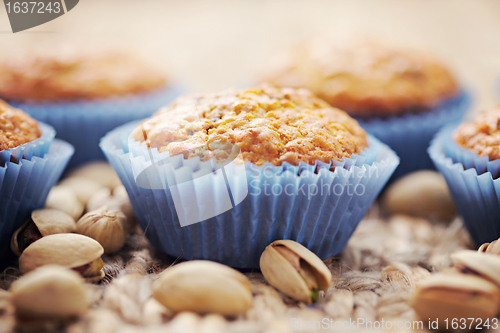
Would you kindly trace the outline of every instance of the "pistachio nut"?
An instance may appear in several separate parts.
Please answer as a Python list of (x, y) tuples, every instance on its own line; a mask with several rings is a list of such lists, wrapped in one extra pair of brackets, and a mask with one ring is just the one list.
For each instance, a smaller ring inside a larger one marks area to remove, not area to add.
[(89, 199), (98, 191), (102, 188), (101, 184), (91, 179), (77, 176), (72, 176), (74, 177), (69, 177), (62, 180), (59, 184), (59, 186), (70, 188), (76, 195), (79, 201), (84, 205), (86, 205)]
[(455, 268), (464, 274), (477, 275), (499, 286), (500, 286), (500, 256), (488, 253), (482, 253), (470, 250), (461, 250), (450, 255), (455, 264)]
[(241, 273), (224, 265), (208, 261), (191, 261), (175, 265), (165, 270), (152, 285), (152, 296), (160, 303), (174, 312), (189, 311), (200, 313), (216, 313), (227, 316), (235, 316), (248, 310), (252, 302), (252, 294), (250, 281)]
[[(433, 321), (438, 320), (439, 325), (439, 329), (445, 329), (446, 318), (449, 324), (453, 318), (469, 318), (474, 320), (478, 318), (484, 320), (495, 317), (499, 310), (500, 294), (499, 288), (494, 284), (476, 276), (459, 274), (437, 274), (421, 282), (416, 290), (413, 294), (410, 300), (411, 305), (419, 317), (423, 320)], [(468, 322), (466, 327), (470, 327), (471, 322)]]
[(500, 253), (500, 242), (497, 241), (499, 240), (496, 240), (490, 243), (485, 243), (481, 245), (481, 246), (478, 250), (478, 252), (482, 252), (487, 253), (499, 255)]
[(46, 209), (47, 208), (57, 209), (65, 212), (71, 216), (76, 220), (82, 216), (84, 209), (84, 205), (79, 201), (76, 195), (73, 190), (67, 187), (59, 186), (54, 186), (50, 191), (47, 198), (45, 205)]
[(292, 298), (309, 304), (316, 301), (319, 296), (319, 290), (324, 290), (328, 289), (332, 281), (332, 277), (331, 273), (322, 260), (304, 246), (292, 240), (278, 240), (268, 245), (260, 257), (260, 268), (264, 276), (268, 283), (288, 296)]
[(80, 234), (85, 235), (94, 239), (100, 243), (104, 249), (104, 253), (112, 253), (121, 249), (125, 243), (126, 237), (126, 217), (120, 210), (110, 210), (105, 206), (87, 213), (79, 219), (76, 225), (76, 231)]
[(53, 264), (69, 268), (79, 273), (84, 277), (86, 281), (93, 282), (101, 280), (104, 276), (104, 272), (102, 271), (103, 263), (101, 256), (104, 250), (100, 244), (92, 238), (83, 235), (66, 233), (64, 234), (55, 234), (44, 237), (33, 243), (24, 250), (19, 259), (19, 267), (21, 272), (24, 273), (31, 271), (41, 266)]
[(87, 204), (87, 211), (92, 211), (102, 207), (102, 206), (106, 206), (111, 209), (121, 210), (125, 215), (129, 224), (134, 217), (133, 209), (127, 193), (125, 188), (122, 184), (113, 189), (113, 193), (109, 188), (103, 188), (95, 193), (90, 199)]
[(112, 189), (121, 184), (119, 177), (109, 163), (100, 161), (88, 163), (76, 169), (70, 173), (69, 177), (80, 177), (90, 179), (98, 183), (103, 187), (107, 187)]
[(20, 228), (16, 230), (11, 239), (11, 249), (16, 255), (20, 256), (22, 251), (33, 242), (45, 236), (60, 233), (70, 233), (76, 231), (76, 224), (74, 219), (66, 213), (62, 211), (54, 209), (39, 209), (32, 212), (31, 216)]
[(41, 323), (48, 321), (63, 321), (70, 320), (85, 313), (88, 307), (85, 284), (84, 280), (75, 272), (63, 267), (54, 265), (48, 265), (36, 269), (15, 281), (11, 287), (11, 301), (15, 308), (15, 314), (19, 322), (32, 324)]
[(384, 196), (382, 202), (383, 207), (391, 214), (402, 214), (438, 220), (449, 220), (456, 216), (456, 212), (453, 201), (449, 192), (446, 182), (441, 174), (435, 171), (425, 170), (411, 173), (401, 178), (395, 182), (389, 187)]

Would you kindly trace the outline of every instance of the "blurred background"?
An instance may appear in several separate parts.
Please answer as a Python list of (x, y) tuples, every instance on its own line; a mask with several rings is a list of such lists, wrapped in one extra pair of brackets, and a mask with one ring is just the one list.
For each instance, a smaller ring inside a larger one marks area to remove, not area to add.
[(5, 9), (0, 9), (0, 36), (2, 43), (2, 52), (9, 52), (12, 47), (70, 41), (91, 47), (97, 44), (130, 48), (141, 53), (160, 65), (189, 92), (212, 91), (234, 86), (241, 87), (252, 84), (266, 59), (285, 47), (312, 35), (343, 36), (369, 34), (425, 49), (443, 58), (461, 80), (474, 94), (474, 112), (492, 106), (499, 101), (500, 69), (500, 0), (472, 1), (468, 0), (448, 1), (416, 0), (364, 0), (348, 1), (304, 0), (289, 1), (281, 0), (240, 1), (228, 0), (198, 1), (152, 0), (80, 0), (78, 6), (58, 19), (26, 31), (12, 34)]

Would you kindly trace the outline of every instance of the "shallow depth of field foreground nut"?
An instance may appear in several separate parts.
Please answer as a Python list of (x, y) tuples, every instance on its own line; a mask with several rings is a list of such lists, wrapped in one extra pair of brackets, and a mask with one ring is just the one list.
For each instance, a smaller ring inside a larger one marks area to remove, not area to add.
[[(493, 318), (498, 314), (500, 302), (500, 291), (497, 286), (479, 277), (471, 275), (455, 274), (437, 274), (419, 283), (419, 286), (410, 299), (410, 303), (419, 317), (423, 320), (438, 321), (440, 325), (438, 329), (446, 329), (446, 324), (445, 320), (448, 319), (448, 329), (451, 329), (451, 321), (455, 318), (469, 318), (482, 319), (483, 323), (487, 318)], [(467, 329), (471, 323), (467, 320)]]
[(497, 240), (495, 240), (490, 243), (486, 243), (482, 244), (478, 250), (478, 252), (482, 252), (490, 254), (500, 255), (500, 242)]
[(248, 310), (252, 302), (252, 294), (250, 281), (241, 273), (224, 265), (209, 261), (197, 260), (175, 265), (165, 270), (153, 284), (152, 289), (153, 297), (160, 303), (169, 309), (176, 312), (185, 311), (191, 311), (201, 313), (216, 313), (228, 316), (236, 316)]
[(16, 255), (20, 256), (22, 251), (33, 242), (45, 236), (60, 233), (70, 233), (76, 231), (76, 224), (74, 219), (65, 212), (53, 209), (40, 209), (32, 212), (31, 216), (13, 235), (11, 241), (11, 249)]
[(83, 213), (84, 209), (84, 205), (79, 201), (74, 191), (67, 187), (59, 186), (54, 186), (49, 192), (45, 205), (46, 209), (47, 208), (57, 209), (65, 212), (71, 216), (76, 220), (80, 218)]
[(111, 210), (106, 207), (102, 207), (94, 211), (89, 212), (80, 218), (77, 223), (76, 228), (77, 232), (92, 238), (99, 242), (104, 249), (104, 253), (112, 253), (121, 249), (125, 243), (126, 237), (126, 224), (127, 226), (126, 216), (121, 211), (115, 210)]
[(89, 282), (99, 281), (105, 276), (102, 270), (103, 264), (101, 257), (104, 251), (102, 247), (98, 242), (91, 238), (83, 235), (67, 233), (69, 234), (57, 234), (44, 237), (33, 243), (25, 249), (19, 259), (19, 267), (21, 272), (24, 273), (31, 271), (41, 266), (54, 264), (73, 269), (79, 273)]
[(20, 278), (11, 285), (11, 299), (12, 303), (15, 307), (15, 312), (16, 316), (21, 323), (31, 324), (42, 323), (47, 320), (68, 320), (85, 313), (87, 309), (86, 289), (84, 280), (76, 273), (60, 266), (48, 265), (37, 269)]
[(484, 253), (468, 250), (461, 250), (450, 255), (455, 264), (455, 268), (462, 273), (476, 275), (495, 284), (500, 287), (500, 257), (497, 255), (488, 253)]
[(415, 172), (402, 177), (390, 186), (384, 196), (382, 201), (383, 205), (390, 214), (402, 214), (438, 220), (441, 221), (449, 220), (456, 216), (456, 211), (445, 180), (442, 175), (435, 171), (424, 170)]
[(316, 301), (319, 296), (319, 290), (324, 290), (328, 289), (332, 281), (332, 277), (331, 273), (322, 260), (305, 247), (295, 241), (287, 240), (278, 240), (267, 246), (260, 259), (260, 268), (264, 276), (268, 283), (288, 296), (292, 298), (309, 304)]

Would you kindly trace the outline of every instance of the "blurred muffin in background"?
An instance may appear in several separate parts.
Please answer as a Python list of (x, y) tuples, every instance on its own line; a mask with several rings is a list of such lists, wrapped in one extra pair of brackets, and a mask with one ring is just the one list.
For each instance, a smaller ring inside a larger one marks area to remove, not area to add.
[(89, 160), (105, 158), (98, 147), (99, 139), (112, 129), (129, 121), (148, 117), (161, 106), (173, 99), (177, 93), (165, 76), (153, 65), (133, 52), (122, 50), (108, 50), (100, 48), (79, 48), (72, 46), (55, 46), (51, 49), (45, 48), (12, 52), (0, 59), (0, 96), (11, 104), (24, 110), (36, 119), (52, 125), (56, 130), (58, 136), (74, 145), (76, 150), (70, 165), (77, 165)]
[(369, 39), (354, 39), (347, 41), (336, 41), (323, 38), (314, 38), (298, 44), (274, 59), (263, 76), (262, 81), (270, 82), (278, 86), (306, 87), (332, 105), (344, 110), (357, 119), (364, 128), (392, 147), (401, 156), (401, 165), (395, 173), (395, 177), (419, 169), (434, 168), (425, 150), (434, 134), (447, 123), (461, 120), (469, 103), (468, 97), (461, 89), (452, 73), (439, 61), (424, 52), (407, 49), (403, 47)]

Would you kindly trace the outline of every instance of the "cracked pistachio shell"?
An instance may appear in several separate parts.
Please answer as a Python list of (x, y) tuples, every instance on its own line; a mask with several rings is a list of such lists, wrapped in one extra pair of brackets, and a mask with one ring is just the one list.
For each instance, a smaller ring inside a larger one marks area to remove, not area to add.
[[(436, 274), (421, 282), (419, 286), (410, 299), (410, 304), (421, 319), (433, 321), (438, 320), (440, 325), (445, 325), (445, 319), (460, 318), (479, 318), (484, 320), (495, 317), (499, 310), (500, 300), (500, 291), (496, 285), (477, 276), (460, 274)], [(447, 327), (439, 326), (443, 329)]]
[(91, 211), (96, 210), (106, 205), (109, 209), (114, 209), (119, 210), (123, 212), (127, 218), (129, 225), (134, 216), (133, 209), (127, 193), (125, 188), (122, 184), (112, 191), (108, 188), (103, 188), (95, 193), (90, 199), (87, 204), (87, 211)]
[[(33, 222), (39, 233), (38, 237), (40, 238), (46, 236), (59, 233), (68, 233), (75, 232), (76, 228), (75, 220), (69, 215), (62, 211), (54, 209), (40, 209), (38, 210), (34, 210), (31, 215), (31, 219), (28, 219), (14, 234), (11, 240), (11, 248), (16, 255), (20, 256), (23, 249), (25, 248), (20, 248), (18, 237), (23, 234), (27, 225)], [(28, 246), (29, 244), (24, 245)]]
[(278, 240), (268, 245), (260, 257), (260, 267), (263, 275), (268, 283), (288, 296), (292, 298), (309, 304), (314, 301), (313, 289), (307, 283), (297, 268), (275, 248), (282, 246), (291, 251), (293, 255), (297, 256), (301, 266), (305, 268), (311, 273), (315, 280), (317, 286), (317, 290), (324, 290), (328, 289), (332, 281), (332, 277), (331, 273), (323, 261), (307, 248), (297, 242), (290, 240)]
[(468, 274), (480, 275), (481, 277), (490, 281), (500, 287), (500, 258), (498, 255), (487, 253), (482, 253), (470, 250), (457, 251), (451, 255), (451, 258), (454, 262), (457, 269), (463, 273)]
[(152, 285), (152, 294), (157, 301), (174, 312), (189, 311), (200, 313), (216, 313), (227, 316), (236, 316), (248, 310), (252, 302), (252, 291), (250, 281), (241, 273), (224, 265), (209, 261), (189, 261), (171, 267), (165, 270)]
[(88, 305), (86, 297), (85, 281), (75, 272), (63, 267), (54, 265), (49, 265), (38, 268), (18, 279), (11, 285), (11, 301), (15, 308), (16, 317), (22, 321), (37, 320), (64, 320), (79, 316), (86, 312)]
[(494, 241), (490, 243), (486, 243), (482, 244), (480, 248), (479, 247), (478, 252), (482, 252), (491, 254), (500, 255), (500, 242), (497, 240)]
[[(92, 263), (100, 258), (104, 251), (102, 247), (98, 242), (91, 238), (83, 235), (67, 233), (68, 234), (55, 234), (44, 237), (33, 243), (25, 249), (19, 259), (19, 267), (21, 272), (24, 273), (31, 271), (39, 267), (52, 264), (73, 269)], [(104, 276), (104, 272), (100, 269), (103, 267), (99, 268), (100, 276), (96, 276), (88, 277), (88, 281), (92, 281), (100, 279)]]
[(46, 209), (47, 208), (57, 209), (65, 212), (76, 220), (82, 216), (84, 209), (84, 205), (79, 201), (76, 195), (73, 190), (67, 187), (61, 186), (54, 186), (50, 191), (47, 198), (45, 205)]
[(126, 237), (126, 217), (120, 210), (111, 210), (106, 207), (102, 207), (94, 211), (89, 212), (79, 219), (76, 225), (76, 231), (80, 234), (85, 235), (94, 239), (100, 243), (104, 249), (104, 253), (112, 253), (121, 249), (125, 243)]
[(101, 184), (91, 179), (77, 176), (72, 176), (74, 177), (69, 177), (62, 180), (59, 184), (59, 186), (70, 188), (76, 195), (79, 200), (84, 206), (94, 194), (102, 188)]

